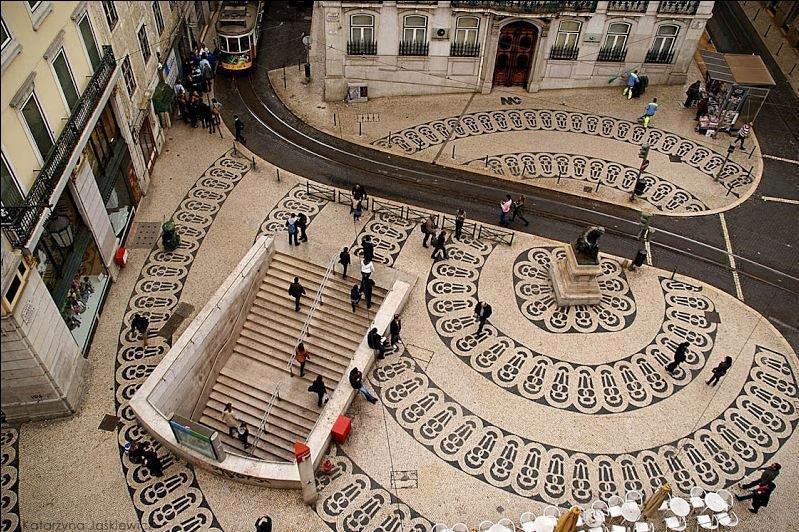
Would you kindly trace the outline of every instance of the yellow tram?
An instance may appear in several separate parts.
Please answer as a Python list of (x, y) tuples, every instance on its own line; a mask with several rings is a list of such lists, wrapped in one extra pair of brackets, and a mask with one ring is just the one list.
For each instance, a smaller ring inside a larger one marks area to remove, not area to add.
[(263, 2), (245, 1), (224, 1), (216, 24), (217, 42), (220, 54), (219, 68), (225, 71), (234, 72), (246, 71), (252, 67), (257, 51), (257, 45), (260, 34)]

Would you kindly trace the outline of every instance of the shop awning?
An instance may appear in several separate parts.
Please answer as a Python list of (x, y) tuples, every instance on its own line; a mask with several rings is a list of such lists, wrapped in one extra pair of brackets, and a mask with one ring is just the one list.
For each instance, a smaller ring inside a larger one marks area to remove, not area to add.
[(775, 83), (763, 61), (758, 55), (742, 54), (724, 54), (708, 50), (699, 50), (700, 56), (706, 65), (709, 79), (742, 85), (759, 86), (773, 86)]

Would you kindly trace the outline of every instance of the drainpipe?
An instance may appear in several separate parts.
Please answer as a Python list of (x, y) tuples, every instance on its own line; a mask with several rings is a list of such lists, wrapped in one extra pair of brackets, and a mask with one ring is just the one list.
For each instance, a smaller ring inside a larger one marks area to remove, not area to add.
[(483, 44), (481, 52), (477, 78), (478, 86), (478, 91), (476, 92), (482, 93), (482, 89), (483, 85), (482, 76), (483, 69), (486, 49), (488, 45), (488, 40), (487, 38), (493, 17), (489, 12), (488, 20), (485, 26), (484, 33)]

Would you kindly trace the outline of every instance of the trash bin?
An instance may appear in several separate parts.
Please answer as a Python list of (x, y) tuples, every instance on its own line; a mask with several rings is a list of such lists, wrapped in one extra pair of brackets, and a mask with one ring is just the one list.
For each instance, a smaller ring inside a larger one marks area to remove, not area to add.
[(170, 252), (175, 250), (179, 246), (181, 241), (175, 225), (172, 220), (168, 220), (162, 224), (162, 242), (165, 250)]
[(638, 267), (642, 266), (646, 260), (647, 254), (646, 250), (640, 249), (639, 249), (633, 261), (633, 266), (637, 268)]

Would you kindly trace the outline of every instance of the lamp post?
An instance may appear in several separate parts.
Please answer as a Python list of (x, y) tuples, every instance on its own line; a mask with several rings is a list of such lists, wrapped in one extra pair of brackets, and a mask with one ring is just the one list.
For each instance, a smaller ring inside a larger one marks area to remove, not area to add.
[(720, 181), (721, 175), (730, 157), (734, 151), (736, 146), (732, 142), (727, 149), (726, 155), (723, 162), (714, 178), (715, 183), (716, 182)]
[(74, 233), (69, 218), (63, 215), (59, 215), (47, 224), (47, 229), (50, 235), (58, 246), (61, 248), (69, 248), (74, 241)]

